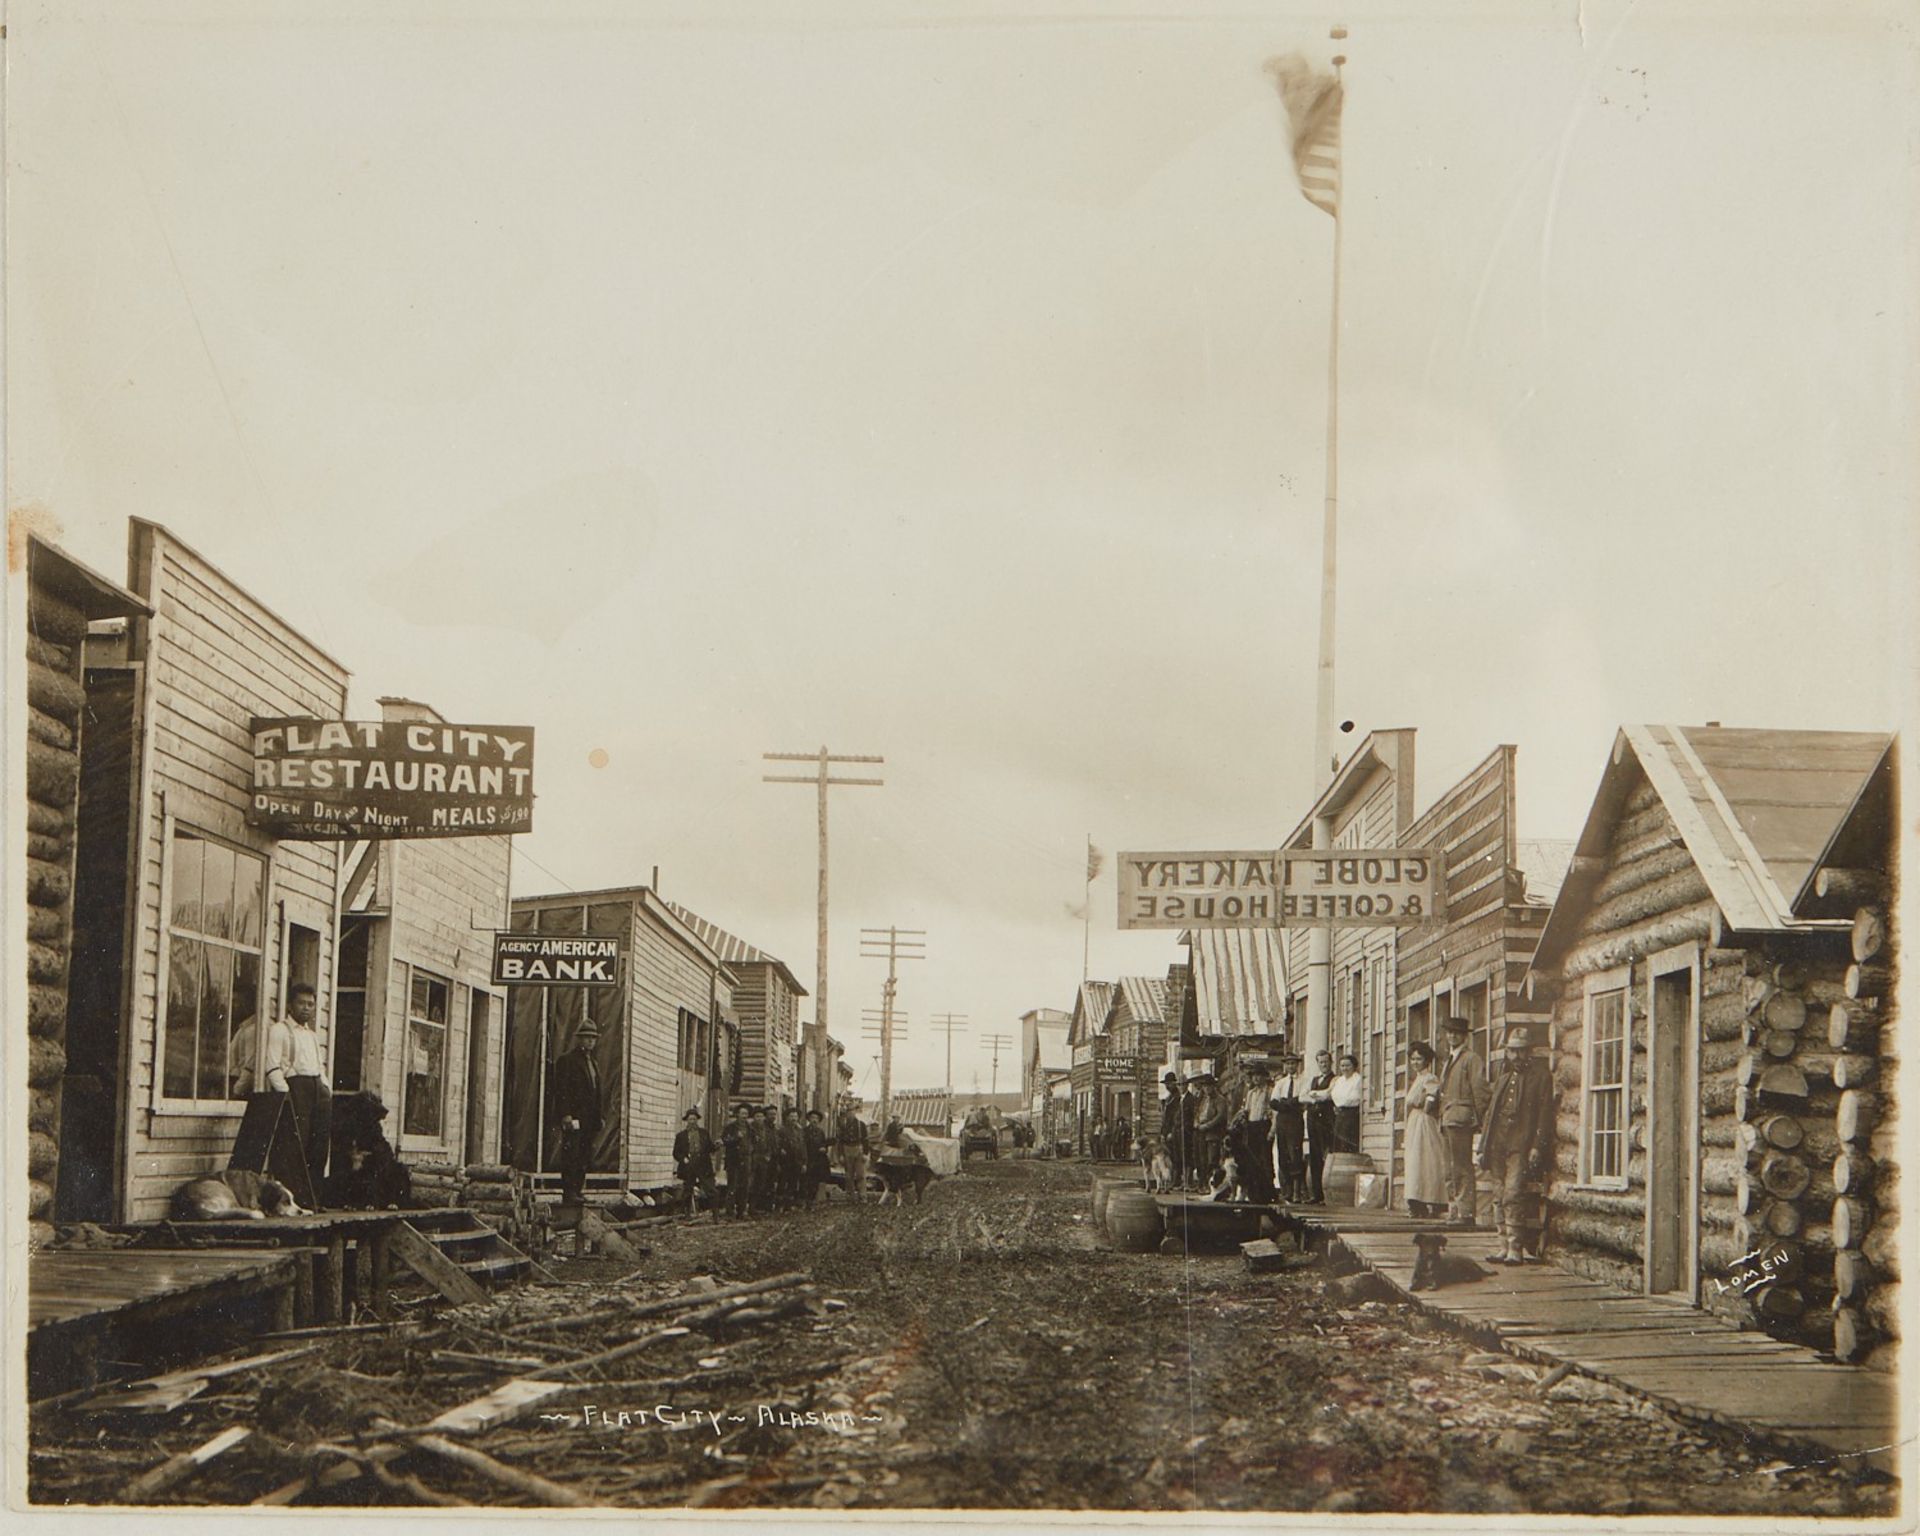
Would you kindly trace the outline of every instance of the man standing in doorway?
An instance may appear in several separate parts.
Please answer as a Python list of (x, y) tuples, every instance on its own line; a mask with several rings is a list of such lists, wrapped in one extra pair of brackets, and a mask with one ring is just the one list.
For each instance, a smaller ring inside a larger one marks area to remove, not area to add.
[(551, 1085), (554, 1111), (561, 1128), (559, 1159), (563, 1204), (578, 1204), (583, 1200), (585, 1179), (593, 1147), (601, 1128), (600, 1084), (595, 1053), (599, 1036), (598, 1026), (588, 1019), (576, 1030), (572, 1046), (553, 1063)]
[(1526, 1025), (1514, 1025), (1507, 1033), (1504, 1061), (1493, 1087), (1479, 1157), (1500, 1188), (1503, 1254), (1490, 1256), (1493, 1263), (1516, 1264), (1539, 1261), (1543, 1233), (1542, 1194), (1552, 1155), (1555, 1121), (1551, 1072), (1546, 1062), (1534, 1054), (1532, 1037)]
[(316, 1029), (317, 997), (314, 986), (301, 982), (292, 984), (287, 993), (286, 1015), (268, 1028), (264, 1061), (266, 1086), (288, 1096), (314, 1202), (318, 1205), (327, 1163), (330, 1140), (331, 1091), (322, 1069), (320, 1038)]
[(1484, 1063), (1470, 1045), (1471, 1025), (1467, 1019), (1455, 1015), (1446, 1021), (1447, 1052), (1441, 1068), (1440, 1119), (1446, 1158), (1449, 1226), (1472, 1231), (1477, 1213), (1477, 1184), (1474, 1168), (1474, 1137), (1486, 1114), (1490, 1095)]

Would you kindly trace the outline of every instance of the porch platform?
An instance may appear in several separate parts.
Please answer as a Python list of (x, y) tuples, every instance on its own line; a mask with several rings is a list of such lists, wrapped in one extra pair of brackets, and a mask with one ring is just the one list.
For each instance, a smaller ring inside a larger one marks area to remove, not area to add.
[(189, 1250), (36, 1250), (28, 1256), (28, 1382), (30, 1399), (94, 1384), (119, 1363), (148, 1364), (231, 1345), (233, 1339), (297, 1325), (297, 1277), (302, 1251), (205, 1248)]
[[(1783, 1342), (1676, 1299), (1645, 1296), (1569, 1273), (1551, 1264), (1491, 1268), (1486, 1279), (1415, 1293), (1409, 1291), (1416, 1252), (1413, 1234), (1445, 1223), (1418, 1222), (1394, 1212), (1294, 1206), (1286, 1215), (1306, 1234), (1331, 1240), (1427, 1310), (1520, 1356), (1551, 1365), (1562, 1364), (1640, 1395), (1683, 1417), (1782, 1444), (1787, 1455), (1853, 1462), (1892, 1474), (1898, 1469), (1899, 1414), (1894, 1379), (1887, 1373), (1833, 1363), (1804, 1346)], [(1447, 1253), (1484, 1261), (1503, 1246), (1494, 1232), (1449, 1232)]]

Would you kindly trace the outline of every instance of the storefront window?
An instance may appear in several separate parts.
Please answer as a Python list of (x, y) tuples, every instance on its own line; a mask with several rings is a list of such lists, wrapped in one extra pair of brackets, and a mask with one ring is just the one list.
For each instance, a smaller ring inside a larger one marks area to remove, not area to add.
[(442, 1134), (445, 1085), (449, 1002), (449, 982), (416, 969), (412, 972), (408, 1003), (406, 1064), (402, 1126), (403, 1134), (436, 1137)]
[(167, 1099), (221, 1103), (244, 1098), (252, 1089), (260, 996), (265, 860), (177, 826), (171, 846), (165, 1022), (162, 1052), (162, 1094)]

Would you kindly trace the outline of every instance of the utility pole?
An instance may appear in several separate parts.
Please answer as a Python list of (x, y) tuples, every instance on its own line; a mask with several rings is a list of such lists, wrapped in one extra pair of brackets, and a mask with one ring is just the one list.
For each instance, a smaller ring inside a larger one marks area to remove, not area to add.
[(992, 1048), (992, 1083), (991, 1094), (997, 1094), (997, 1069), (1000, 1050), (1004, 1047), (1010, 1049), (1013, 1043), (1011, 1036), (998, 1033), (982, 1036), (982, 1043)]
[(964, 1031), (968, 1021), (966, 1016), (948, 1013), (931, 1016), (932, 1027), (946, 1036), (946, 1068), (943, 1082), (951, 1095), (953, 1083), (951, 1063), (952, 1059), (952, 1038), (955, 1033)]
[(765, 761), (803, 761), (816, 763), (816, 772), (806, 775), (763, 775), (763, 782), (811, 784), (818, 788), (818, 844), (817, 943), (815, 1015), (811, 1031), (816, 1082), (813, 1089), (814, 1107), (830, 1109), (834, 1086), (827, 1063), (828, 1013), (828, 788), (834, 786), (884, 786), (883, 778), (837, 778), (829, 776), (831, 763), (884, 763), (882, 755), (835, 755), (823, 744), (816, 753), (762, 753)]
[(884, 929), (861, 929), (862, 958), (885, 958), (888, 962), (888, 973), (884, 987), (881, 1026), (881, 1073), (879, 1121), (883, 1135), (890, 1119), (892, 1046), (894, 1029), (898, 961), (925, 959), (925, 930), (905, 930), (890, 926)]

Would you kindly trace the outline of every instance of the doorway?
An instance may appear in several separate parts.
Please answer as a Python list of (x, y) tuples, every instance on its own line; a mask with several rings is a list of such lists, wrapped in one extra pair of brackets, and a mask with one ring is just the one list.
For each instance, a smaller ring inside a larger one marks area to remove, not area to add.
[(486, 1096), (486, 1069), (492, 1014), (492, 995), (479, 987), (473, 987), (470, 994), (465, 1118), (464, 1122), (465, 1160), (468, 1165), (491, 1161), (486, 1154), (485, 1116)]
[(1649, 987), (1649, 1100), (1645, 1286), (1648, 1295), (1670, 1295), (1698, 1303), (1699, 1155), (1697, 968), (1690, 951), (1676, 962), (1663, 957), (1651, 968)]

